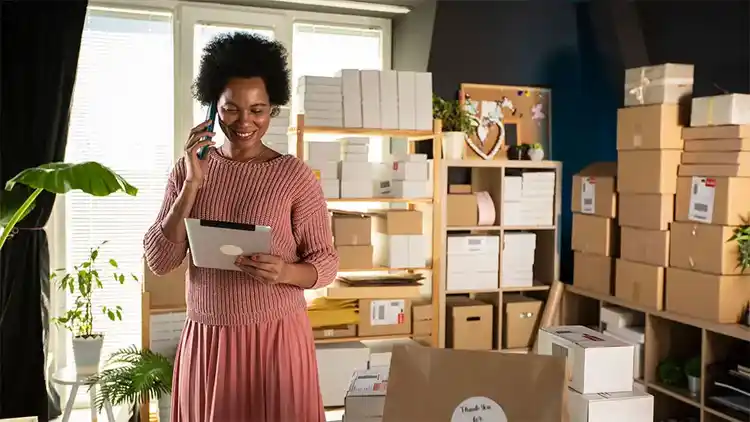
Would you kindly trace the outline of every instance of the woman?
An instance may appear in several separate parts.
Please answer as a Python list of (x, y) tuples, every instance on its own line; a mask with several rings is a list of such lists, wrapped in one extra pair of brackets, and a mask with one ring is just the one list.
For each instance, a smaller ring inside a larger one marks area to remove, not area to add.
[[(235, 263), (239, 271), (219, 270), (190, 266), (187, 279), (187, 320), (177, 353), (173, 386), (172, 422), (316, 422), (325, 420), (319, 389), (312, 331), (307, 318), (303, 290), (324, 287), (335, 278), (338, 266), (326, 204), (320, 186), (311, 170), (296, 157), (280, 154), (264, 146), (261, 141), (280, 105), (288, 103), (290, 92), (287, 53), (280, 43), (246, 33), (216, 36), (205, 48), (194, 89), (194, 97), (205, 106), (218, 100), (218, 124), (228, 141), (216, 149), (206, 121), (192, 129), (184, 149), (185, 153), (171, 173), (160, 213), (144, 239), (147, 263), (155, 274), (165, 274), (175, 269), (183, 261), (187, 250), (186, 231), (183, 219), (187, 217), (271, 226), (273, 235), (270, 253), (238, 257)], [(205, 145), (210, 148), (204, 161), (197, 158), (198, 150)]]

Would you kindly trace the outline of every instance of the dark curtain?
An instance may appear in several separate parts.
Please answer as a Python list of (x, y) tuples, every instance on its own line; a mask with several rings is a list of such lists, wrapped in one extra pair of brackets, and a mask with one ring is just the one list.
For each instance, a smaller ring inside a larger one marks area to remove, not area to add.
[[(1, 0), (0, 23), (0, 127), (4, 128), (0, 140), (0, 180), (3, 184), (21, 170), (64, 158), (71, 101), (87, 4), (87, 0), (43, 1)], [(49, 327), (49, 252), (46, 232), (41, 229), (48, 221), (55, 198), (51, 195), (41, 195), (33, 212), (17, 226), (21, 229), (5, 244), (0, 255), (0, 308), (5, 314), (0, 331), (0, 417), (37, 416), (42, 422), (59, 415), (59, 396), (48, 386), (45, 374), (45, 360)]]

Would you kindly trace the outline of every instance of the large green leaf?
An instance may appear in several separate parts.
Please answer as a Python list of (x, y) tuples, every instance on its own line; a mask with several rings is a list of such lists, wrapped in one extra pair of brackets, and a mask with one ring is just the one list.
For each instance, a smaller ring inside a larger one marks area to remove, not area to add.
[(120, 176), (110, 169), (96, 162), (86, 162), (77, 164), (65, 163), (51, 163), (24, 170), (7, 182), (5, 189), (9, 191), (17, 184), (22, 184), (35, 189), (40, 189), (58, 194), (64, 194), (72, 190), (79, 190), (91, 195), (102, 197), (120, 191), (132, 196), (137, 195), (137, 189)]
[[(7, 224), (8, 225), (15, 214), (21, 207), (29, 195), (28, 189), (21, 187), (19, 187), (10, 191), (4, 191), (0, 190), (0, 227), (4, 228)], [(27, 207), (19, 217), (19, 221), (26, 217), (35, 207), (33, 203), (31, 206)]]

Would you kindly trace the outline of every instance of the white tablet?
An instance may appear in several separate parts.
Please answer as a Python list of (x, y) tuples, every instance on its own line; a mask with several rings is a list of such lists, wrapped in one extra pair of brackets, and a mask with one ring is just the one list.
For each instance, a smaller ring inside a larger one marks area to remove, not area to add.
[(235, 264), (236, 257), (241, 255), (245, 256), (257, 253), (269, 253), (271, 242), (271, 228), (267, 226), (187, 218), (185, 221), (190, 251), (194, 265), (198, 267), (240, 271)]

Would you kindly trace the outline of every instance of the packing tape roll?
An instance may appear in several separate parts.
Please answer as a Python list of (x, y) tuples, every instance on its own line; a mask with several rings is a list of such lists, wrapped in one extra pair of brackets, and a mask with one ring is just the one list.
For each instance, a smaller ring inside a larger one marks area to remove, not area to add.
[(485, 191), (476, 193), (478, 210), (478, 225), (483, 226), (488, 225), (492, 225), (495, 223), (496, 215), (494, 203), (489, 193)]

